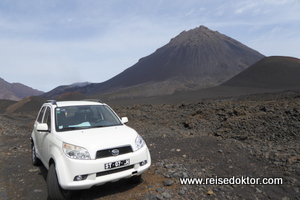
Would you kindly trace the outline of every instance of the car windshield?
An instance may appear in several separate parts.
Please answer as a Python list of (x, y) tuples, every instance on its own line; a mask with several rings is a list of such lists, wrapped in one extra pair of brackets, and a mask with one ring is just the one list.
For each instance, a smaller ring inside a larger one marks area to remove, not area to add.
[(116, 115), (108, 106), (104, 105), (89, 105), (87, 106), (75, 106), (57, 107), (55, 111), (56, 117), (56, 130), (59, 131), (76, 130), (81, 129), (112, 126), (118, 125), (122, 125), (119, 119)]

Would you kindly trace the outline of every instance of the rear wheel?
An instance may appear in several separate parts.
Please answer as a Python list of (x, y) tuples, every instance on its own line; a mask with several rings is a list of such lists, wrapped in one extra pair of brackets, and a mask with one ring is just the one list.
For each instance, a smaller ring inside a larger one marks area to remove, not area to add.
[(65, 200), (70, 199), (71, 195), (71, 191), (65, 190), (60, 187), (57, 176), (55, 168), (55, 164), (51, 164), (51, 165), (48, 172), (47, 179), (47, 183), (48, 195), (50, 199), (55, 200)]
[(40, 159), (39, 158), (38, 159), (36, 155), (36, 151), (33, 141), (31, 145), (32, 157), (32, 164), (35, 166), (39, 166), (41, 163)]

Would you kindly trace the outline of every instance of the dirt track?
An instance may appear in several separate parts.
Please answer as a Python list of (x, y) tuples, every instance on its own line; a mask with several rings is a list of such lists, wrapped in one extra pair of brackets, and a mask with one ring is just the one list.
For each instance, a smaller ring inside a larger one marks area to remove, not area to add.
[[(143, 177), (144, 181), (138, 185), (131, 185), (125, 180), (74, 193), (73, 199), (216, 199), (300, 199), (300, 114), (300, 99), (298, 94), (286, 94), (263, 96), (253, 96), (245, 98), (208, 100), (192, 103), (144, 105), (118, 106), (113, 107), (120, 116), (126, 116), (130, 119), (128, 125), (136, 129), (146, 140), (152, 155), (152, 167)], [(42, 167), (38, 168), (31, 165), (29, 135), (32, 128), (27, 126), (34, 119), (32, 115), (24, 117), (21, 113), (11, 118), (1, 116), (0, 142), (1, 146), (0, 199), (47, 199), (46, 182), (47, 171)], [(274, 177), (283, 178), (283, 185), (263, 185), (259, 184), (245, 185), (228, 184), (224, 185), (181, 185), (179, 181), (181, 177), (197, 178), (222, 177), (229, 178), (234, 176), (255, 178)]]

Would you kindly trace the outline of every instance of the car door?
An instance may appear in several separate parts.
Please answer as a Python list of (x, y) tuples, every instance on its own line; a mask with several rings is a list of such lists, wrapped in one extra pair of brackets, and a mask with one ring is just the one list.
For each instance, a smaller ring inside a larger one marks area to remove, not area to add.
[[(44, 164), (47, 163), (48, 155), (48, 145), (47, 138), (51, 131), (51, 110), (49, 106), (44, 106), (41, 110), (37, 120), (34, 126), (36, 141), (35, 145), (38, 150), (38, 154), (40, 159)], [(45, 123), (48, 124), (48, 131), (38, 131), (37, 129), (37, 125), (43, 123), (41, 124)]]
[(33, 132), (34, 130), (35, 143), (36, 153), (39, 155), (41, 155), (41, 150), (42, 146), (39, 141), (42, 140), (39, 138), (43, 135), (42, 134), (41, 132), (37, 130), (37, 125), (41, 123), (42, 123), (44, 114), (46, 109), (46, 106), (42, 107), (39, 113), (36, 121), (35, 122)]
[(45, 112), (43, 118), (42, 123), (46, 123), (48, 126), (48, 131), (44, 132), (39, 132), (39, 137), (38, 141), (40, 146), (40, 151), (42, 158), (46, 164), (48, 161), (50, 156), (49, 153), (49, 139), (51, 132), (51, 108), (47, 106), (45, 109)]

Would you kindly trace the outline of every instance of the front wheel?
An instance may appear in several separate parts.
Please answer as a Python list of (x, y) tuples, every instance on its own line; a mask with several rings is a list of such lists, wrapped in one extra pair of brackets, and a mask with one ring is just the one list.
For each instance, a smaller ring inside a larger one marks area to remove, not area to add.
[(47, 183), (48, 195), (50, 199), (55, 200), (65, 200), (70, 199), (71, 195), (71, 191), (65, 190), (60, 187), (57, 176), (55, 168), (55, 164), (51, 164), (51, 165), (48, 172), (47, 177)]
[(137, 175), (139, 176), (134, 176), (130, 178), (130, 182), (133, 184), (138, 184), (142, 182), (142, 175)]

